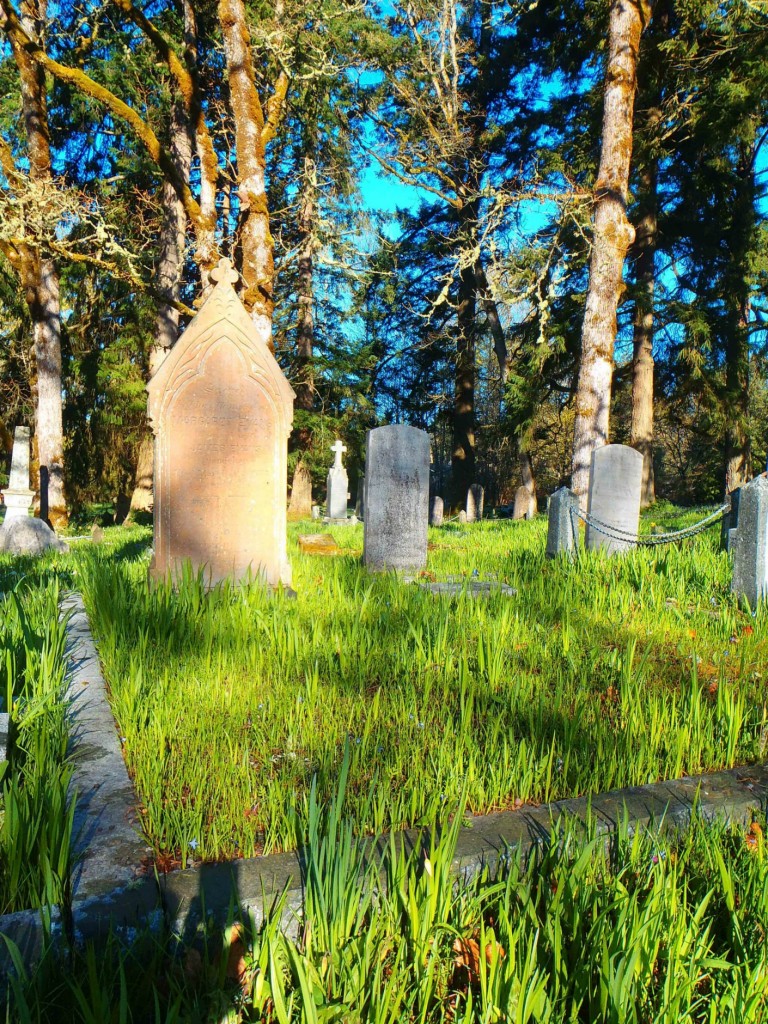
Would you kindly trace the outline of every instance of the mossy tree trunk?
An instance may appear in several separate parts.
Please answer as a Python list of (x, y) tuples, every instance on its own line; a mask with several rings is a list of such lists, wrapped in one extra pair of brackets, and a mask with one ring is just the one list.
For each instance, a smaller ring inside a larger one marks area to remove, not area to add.
[(623, 285), (622, 276), (626, 253), (634, 238), (634, 230), (626, 215), (633, 134), (633, 115), (640, 36), (649, 16), (649, 5), (641, 0), (612, 0), (610, 7), (607, 68), (605, 82), (601, 156), (594, 192), (594, 225), (589, 280), (581, 338), (581, 354), (576, 396), (572, 472), (572, 487), (584, 504), (586, 500), (592, 451), (608, 442), (610, 406), (618, 305)]
[[(65, 526), (68, 518), (65, 498), (63, 438), (61, 334), (59, 276), (55, 262), (32, 245), (26, 244), (21, 249), (21, 273), (23, 290), (31, 314), (35, 363), (35, 425), (36, 447), (40, 477), (40, 514), (55, 527)], [(18, 41), (11, 36), (11, 47), (20, 78), (22, 109), (26, 137), (30, 181), (42, 184), (52, 180), (45, 72)], [(43, 40), (47, 15), (47, 0), (22, 0), (21, 23), (27, 35), (39, 43)]]
[(317, 208), (317, 177), (314, 161), (307, 155), (305, 162), (299, 221), (298, 285), (297, 361), (296, 407), (306, 411), (312, 411), (314, 392), (313, 360), (314, 342), (314, 281), (315, 223)]
[(635, 304), (633, 327), (632, 404), (631, 434), (630, 442), (643, 456), (641, 504), (647, 506), (655, 501), (653, 458), (654, 412), (654, 360), (653, 355), (655, 264), (657, 241), (657, 179), (655, 165), (650, 165), (641, 176), (643, 192), (640, 213), (636, 223), (634, 248)]
[(266, 146), (274, 133), (282, 111), (289, 80), (284, 73), (280, 75), (265, 117), (256, 86), (252, 60), (251, 39), (243, 0), (219, 0), (218, 10), (224, 45), (230, 104), (234, 120), (237, 163), (239, 210), (239, 236), (243, 287), (242, 298), (257, 331), (267, 345), (273, 350), (272, 329), (274, 268), (273, 247), (266, 190)]

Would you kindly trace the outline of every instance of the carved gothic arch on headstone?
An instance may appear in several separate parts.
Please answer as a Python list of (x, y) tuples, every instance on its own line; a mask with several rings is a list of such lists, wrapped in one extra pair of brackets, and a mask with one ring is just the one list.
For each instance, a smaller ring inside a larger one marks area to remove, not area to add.
[[(250, 569), (261, 572), (270, 584), (291, 585), (286, 549), (285, 497), (287, 490), (287, 442), (292, 426), (294, 393), (271, 351), (262, 341), (234, 289), (237, 277), (228, 260), (222, 260), (212, 275), (217, 282), (202, 307), (148, 383), (148, 415), (155, 438), (155, 553), (152, 571), (157, 577), (176, 570), (181, 559), (189, 558), (194, 567), (207, 566), (212, 582), (229, 575), (242, 576)], [(182, 464), (187, 477), (179, 480)]]

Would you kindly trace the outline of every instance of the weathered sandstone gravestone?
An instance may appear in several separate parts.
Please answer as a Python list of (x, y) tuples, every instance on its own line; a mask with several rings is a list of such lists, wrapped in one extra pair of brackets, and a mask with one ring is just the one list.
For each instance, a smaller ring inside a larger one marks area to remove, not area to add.
[(13, 519), (28, 516), (34, 493), (30, 488), (29, 468), (30, 456), (30, 432), (28, 427), (22, 426), (16, 426), (14, 433), (14, 439), (8, 488), (3, 489), (3, 502), (6, 508), (4, 523), (8, 526)]
[(533, 518), (537, 511), (535, 495), (525, 486), (521, 485), (516, 489), (513, 510), (513, 520), (529, 519)]
[[(611, 529), (636, 538), (639, 526), (643, 459), (640, 452), (628, 446), (613, 444), (595, 450), (592, 455), (589, 484), (588, 513)], [(610, 554), (627, 550), (635, 546), (633, 540), (606, 536), (599, 528), (587, 524), (586, 545), (588, 550), (601, 549)]]
[(554, 492), (548, 503), (548, 526), (546, 550), (546, 557), (553, 558), (562, 553), (572, 556), (579, 545), (578, 506), (578, 498), (576, 494), (567, 488), (563, 487)]
[(288, 519), (292, 521), (311, 518), (312, 512), (312, 485), (310, 472), (304, 461), (300, 460), (297, 465), (294, 473), (290, 500), (288, 508)]
[(210, 586), (226, 577), (243, 578), (252, 572), (271, 585), (291, 586), (291, 571), (286, 551), (287, 441), (292, 422), (294, 393), (266, 344), (257, 331), (233, 288), (238, 276), (227, 259), (222, 259), (211, 275), (216, 285), (200, 310), (148, 383), (150, 421), (155, 435), (154, 496), (154, 556), (149, 572), (155, 578), (175, 576), (187, 560), (195, 570), (202, 568)]
[(484, 488), (479, 484), (472, 484), (468, 490), (466, 502), (466, 521), (471, 522), (482, 521), (484, 510)]
[(739, 517), (733, 548), (734, 558), (731, 591), (747, 600), (751, 609), (755, 609), (760, 598), (768, 595), (768, 479), (764, 474), (740, 488)]
[(298, 540), (299, 549), (305, 553), (320, 555), (341, 555), (342, 551), (331, 534), (310, 534), (308, 535), (299, 535)]
[(444, 515), (444, 499), (436, 495), (432, 500), (430, 515), (430, 525), (434, 527), (439, 527), (443, 525)]
[(59, 538), (49, 526), (41, 519), (28, 516), (16, 518), (0, 527), (0, 552), (17, 556), (24, 555), (40, 555), (50, 550), (64, 553), (70, 551), (67, 543)]
[(411, 426), (401, 424), (376, 428), (368, 432), (366, 446), (364, 543), (363, 558), (365, 566), (373, 570), (422, 568), (426, 563), (429, 504), (429, 479), (430, 447), (428, 433)]
[(338, 438), (331, 449), (335, 454), (334, 462), (327, 475), (326, 518), (332, 522), (345, 522), (347, 518), (348, 477), (342, 462), (342, 455), (347, 449)]

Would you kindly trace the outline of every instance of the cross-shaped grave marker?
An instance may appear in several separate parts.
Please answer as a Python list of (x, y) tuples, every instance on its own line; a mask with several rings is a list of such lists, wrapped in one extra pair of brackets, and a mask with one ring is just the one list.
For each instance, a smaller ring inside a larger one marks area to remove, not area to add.
[(331, 449), (335, 454), (335, 458), (334, 467), (342, 467), (342, 453), (346, 452), (347, 448), (340, 439), (337, 439)]

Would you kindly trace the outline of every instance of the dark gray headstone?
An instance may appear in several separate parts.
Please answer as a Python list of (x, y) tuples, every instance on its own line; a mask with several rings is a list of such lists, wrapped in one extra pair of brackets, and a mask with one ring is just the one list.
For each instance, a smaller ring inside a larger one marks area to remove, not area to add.
[(728, 551), (732, 551), (735, 540), (735, 533), (738, 527), (739, 509), (741, 493), (741, 488), (736, 488), (727, 496), (730, 503), (730, 509), (724, 516), (722, 520), (720, 544), (720, 550)]
[[(643, 461), (642, 453), (628, 446), (612, 444), (596, 449), (592, 455), (590, 471), (588, 513), (614, 530), (636, 538), (639, 526)], [(600, 527), (587, 524), (586, 545), (588, 550), (601, 549), (608, 554), (625, 551), (635, 546), (634, 540), (607, 536)]]
[(39, 555), (49, 550), (64, 552), (70, 551), (68, 544), (57, 537), (53, 530), (40, 519), (27, 516), (14, 520), (0, 529), (0, 552), (13, 555)]
[(568, 488), (562, 487), (551, 495), (548, 505), (548, 526), (546, 552), (546, 557), (553, 558), (562, 552), (572, 556), (579, 546), (578, 507), (578, 496)]
[(8, 760), (10, 751), (11, 741), (11, 732), (12, 724), (10, 714), (6, 713), (0, 713), (0, 763)]
[(356, 500), (355, 513), (356, 518), (360, 520), (364, 520), (364, 510), (365, 506), (364, 501), (365, 475), (361, 472), (358, 479), (357, 496)]
[(479, 484), (476, 483), (471, 485), (467, 493), (466, 506), (466, 522), (472, 522), (480, 521), (483, 519), (484, 507), (484, 488)]
[(768, 590), (768, 479), (762, 475), (741, 488), (738, 525), (733, 551), (734, 555), (732, 586), (732, 592), (746, 599), (753, 610)]
[(364, 505), (364, 565), (373, 570), (422, 568), (426, 563), (429, 508), (429, 479), (430, 447), (428, 434), (414, 427), (400, 424), (373, 429), (367, 434)]
[(439, 527), (443, 525), (444, 511), (444, 501), (442, 497), (436, 496), (432, 500), (430, 515), (430, 525), (434, 527)]

